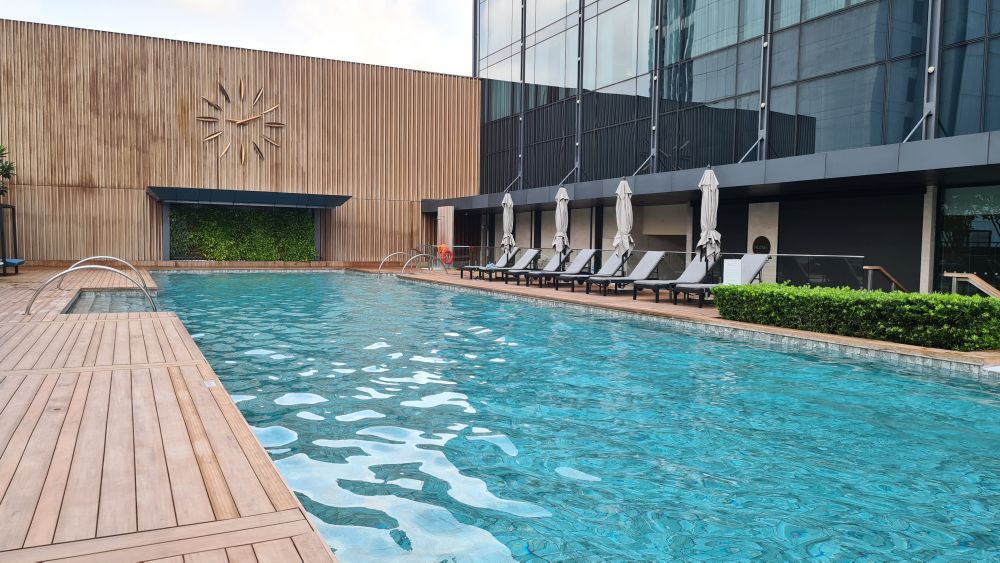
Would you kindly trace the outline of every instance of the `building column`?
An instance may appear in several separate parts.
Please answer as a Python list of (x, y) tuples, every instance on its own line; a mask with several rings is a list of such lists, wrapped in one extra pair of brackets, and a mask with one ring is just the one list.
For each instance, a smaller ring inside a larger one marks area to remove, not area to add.
[[(769, 243), (770, 248), (768, 254), (778, 254), (779, 220), (780, 202), (749, 203), (748, 212), (747, 253), (754, 253), (754, 241), (759, 237), (765, 237)], [(777, 260), (771, 260), (765, 267), (762, 273), (762, 280), (766, 282), (776, 282)]]
[(937, 206), (938, 200), (938, 186), (931, 185), (927, 187), (924, 197), (922, 221), (920, 269), (920, 279), (919, 292), (924, 293), (931, 293), (934, 289), (934, 268)]

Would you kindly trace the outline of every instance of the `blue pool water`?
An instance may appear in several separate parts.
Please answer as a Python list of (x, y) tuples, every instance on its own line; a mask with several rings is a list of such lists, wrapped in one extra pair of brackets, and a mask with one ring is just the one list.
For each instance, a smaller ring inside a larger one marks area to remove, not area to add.
[(177, 311), (276, 463), (342, 561), (534, 560), (941, 559), (989, 560), (1000, 556), (1000, 397), (997, 388), (898, 372), (884, 366), (787, 353), (680, 332), (661, 322), (615, 318), (581, 310), (539, 305), (385, 278), (339, 273), (189, 274), (156, 274), (162, 308)]

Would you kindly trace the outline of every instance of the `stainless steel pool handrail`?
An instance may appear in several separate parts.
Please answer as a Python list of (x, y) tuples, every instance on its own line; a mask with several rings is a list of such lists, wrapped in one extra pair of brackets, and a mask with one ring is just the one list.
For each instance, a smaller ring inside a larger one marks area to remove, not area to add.
[(390, 258), (397, 255), (404, 254), (410, 257), (415, 250), (408, 250), (406, 251), (402, 251), (394, 252), (385, 256), (380, 263), (378, 270), (379, 274), (380, 273), (385, 262)]
[[(126, 265), (135, 273), (137, 278), (142, 282), (142, 286), (148, 290), (148, 286), (145, 280), (139, 271), (130, 263), (122, 259), (112, 256), (91, 256), (78, 261), (67, 268), (68, 269), (72, 269), (87, 262), (96, 260), (115, 261)], [(57, 289), (62, 289), (62, 278), (57, 285)]]
[(422, 254), (417, 254), (412, 257), (405, 262), (399, 273), (404, 273), (406, 267), (414, 260), (421, 257), (425, 257), (429, 258), (431, 263), (433, 263), (433, 260), (437, 258), (436, 256), (430, 254), (420, 253)]
[(94, 265), (83, 265), (61, 271), (48, 279), (34, 292), (25, 309), (25, 315), (30, 315), (31, 308), (34, 302), (41, 292), (50, 284), (54, 281), (60, 280), (68, 274), (83, 270), (102, 270), (114, 272), (124, 277), (134, 284), (145, 296), (153, 312), (157, 312), (157, 308), (148, 291), (137, 281), (130, 276), (119, 270), (108, 266)]

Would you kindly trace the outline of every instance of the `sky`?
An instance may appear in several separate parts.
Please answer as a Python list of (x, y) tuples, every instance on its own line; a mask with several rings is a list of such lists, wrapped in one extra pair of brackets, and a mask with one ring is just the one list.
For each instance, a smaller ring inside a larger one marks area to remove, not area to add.
[(470, 75), (472, 68), (472, 0), (130, 0), (0, 0), (0, 18), (37, 22), (182, 40), (461, 75)]

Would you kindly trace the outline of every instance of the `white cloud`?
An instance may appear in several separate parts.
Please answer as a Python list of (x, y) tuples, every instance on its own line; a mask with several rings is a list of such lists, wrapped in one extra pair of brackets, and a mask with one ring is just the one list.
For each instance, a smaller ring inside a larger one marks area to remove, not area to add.
[[(334, 2), (319, 0), (292, 0), (286, 3), (288, 26), (298, 29), (297, 39), (304, 48), (311, 52), (324, 53), (330, 58), (456, 74), (469, 74), (471, 70), (471, 3), (466, 1), (416, 0), (341, 0)], [(458, 9), (465, 5), (467, 10)]]
[(80, 2), (73, 0), (0, 0), (0, 13), (6, 18), (257, 49), (453, 74), (470, 75), (472, 63), (472, 2), (468, 0), (288, 0), (284, 2), (269, 0), (160, 0), (138, 3), (126, 0)]

